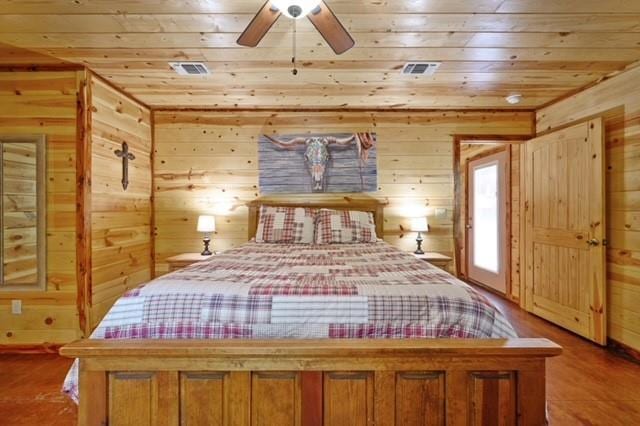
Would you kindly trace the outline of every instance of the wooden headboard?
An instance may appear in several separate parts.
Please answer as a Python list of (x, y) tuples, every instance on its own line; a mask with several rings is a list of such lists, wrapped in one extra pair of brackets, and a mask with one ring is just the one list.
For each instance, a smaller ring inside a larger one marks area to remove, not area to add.
[(249, 239), (255, 237), (258, 225), (260, 206), (291, 207), (325, 208), (339, 210), (353, 210), (373, 213), (377, 237), (381, 239), (383, 235), (384, 219), (384, 208), (387, 203), (383, 201), (373, 198), (354, 198), (347, 196), (331, 198), (324, 196), (321, 198), (316, 198), (309, 195), (304, 198), (259, 198), (246, 204), (249, 209), (248, 232)]

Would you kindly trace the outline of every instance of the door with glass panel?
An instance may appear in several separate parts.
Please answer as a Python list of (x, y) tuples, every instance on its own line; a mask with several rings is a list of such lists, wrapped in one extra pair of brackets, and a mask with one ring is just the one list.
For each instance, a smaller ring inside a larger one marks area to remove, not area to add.
[(508, 149), (500, 152), (481, 157), (468, 162), (467, 174), (468, 178), (467, 229), (467, 274), (469, 279), (504, 294), (507, 290), (507, 269), (509, 257), (507, 216), (509, 193), (509, 154)]

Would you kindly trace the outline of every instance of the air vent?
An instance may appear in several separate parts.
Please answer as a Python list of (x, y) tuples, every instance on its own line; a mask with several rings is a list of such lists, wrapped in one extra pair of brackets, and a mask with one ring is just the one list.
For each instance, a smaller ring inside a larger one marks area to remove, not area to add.
[(209, 75), (210, 71), (205, 64), (198, 62), (170, 62), (169, 65), (180, 75)]
[(402, 74), (409, 75), (423, 75), (430, 76), (434, 74), (441, 64), (440, 62), (413, 62), (405, 64), (402, 70)]

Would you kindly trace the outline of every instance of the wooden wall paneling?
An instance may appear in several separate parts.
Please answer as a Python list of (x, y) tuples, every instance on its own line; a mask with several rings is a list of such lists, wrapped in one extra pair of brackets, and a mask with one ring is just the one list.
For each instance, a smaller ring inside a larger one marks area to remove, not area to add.
[[(77, 138), (79, 133), (78, 116), (78, 100), (84, 73), (70, 70), (61, 71), (31, 72), (22, 70), (14, 72), (0, 71), (0, 133), (20, 135), (44, 135), (46, 139), (47, 177), (47, 291), (19, 292), (0, 291), (0, 306), (7, 314), (0, 315), (0, 345), (34, 345), (67, 343), (81, 336), (77, 302), (76, 203)], [(23, 303), (23, 315), (9, 315), (11, 300), (20, 299)]]
[(588, 89), (542, 109), (537, 114), (536, 130), (540, 135), (597, 116), (603, 116), (605, 125), (606, 201), (607, 227), (606, 231), (608, 242), (607, 250), (608, 332), (609, 338), (636, 351), (640, 349), (640, 310), (636, 302), (640, 299), (640, 229), (637, 219), (640, 215), (640, 189), (638, 185), (640, 141), (640, 128), (637, 124), (640, 117), (640, 89), (637, 84), (640, 74), (640, 68), (635, 67)]
[[(181, 252), (191, 252), (200, 250), (200, 236), (195, 229), (198, 214), (216, 214), (218, 229), (213, 238), (213, 248), (220, 250), (239, 245), (247, 240), (247, 202), (259, 196), (257, 142), (259, 134), (325, 132), (376, 131), (378, 139), (378, 191), (369, 195), (388, 203), (385, 209), (384, 239), (404, 250), (414, 250), (415, 236), (408, 231), (410, 217), (424, 214), (429, 216), (432, 231), (425, 235), (425, 249), (449, 254), (453, 252), (452, 228), (453, 188), (453, 136), (458, 133), (468, 134), (527, 135), (531, 133), (531, 114), (524, 112), (391, 112), (303, 113), (251, 111), (238, 112), (191, 111), (156, 111), (154, 131), (154, 207), (156, 226), (156, 273), (167, 272), (166, 258)], [(447, 209), (446, 217), (436, 218), (433, 211), (437, 206)]]
[[(149, 280), (152, 276), (151, 203), (151, 166), (152, 124), (151, 113), (148, 108), (118, 91), (98, 76), (91, 74), (90, 79), (91, 93), (90, 138), (92, 170), (91, 175), (91, 281), (91, 328), (95, 327), (116, 299), (129, 289)], [(122, 160), (113, 154), (120, 149), (124, 141), (136, 158), (128, 163), (130, 184), (125, 192), (122, 186)]]

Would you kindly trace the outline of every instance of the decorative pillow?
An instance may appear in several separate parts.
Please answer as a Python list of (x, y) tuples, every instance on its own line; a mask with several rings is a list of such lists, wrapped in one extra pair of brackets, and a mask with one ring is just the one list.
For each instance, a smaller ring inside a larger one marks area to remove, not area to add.
[(369, 212), (353, 211), (341, 211), (325, 209), (321, 209), (317, 214), (315, 236), (316, 244), (347, 243), (372, 243), (377, 241), (373, 214)]
[(305, 244), (312, 244), (314, 240), (314, 226), (317, 210), (308, 208), (279, 207), (265, 206), (261, 206), (255, 241), (259, 243), (282, 243)]

